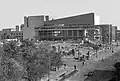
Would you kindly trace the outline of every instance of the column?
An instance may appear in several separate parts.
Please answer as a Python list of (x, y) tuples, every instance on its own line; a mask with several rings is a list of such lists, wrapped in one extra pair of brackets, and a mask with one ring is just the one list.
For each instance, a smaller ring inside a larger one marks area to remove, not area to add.
[(87, 32), (85, 28), (84, 35), (85, 36), (86, 36), (86, 32)]
[(79, 37), (79, 30), (77, 30), (77, 37)]
[(68, 37), (67, 39), (68, 35), (68, 30), (65, 30), (66, 34), (65, 32), (65, 38), (67, 41)]
[(75, 30), (72, 30), (72, 36), (71, 36), (73, 40), (74, 35), (73, 37), (73, 31)]
[(66, 30), (66, 36), (68, 36), (68, 30)]
[(79, 30), (77, 30), (77, 41), (79, 38)]

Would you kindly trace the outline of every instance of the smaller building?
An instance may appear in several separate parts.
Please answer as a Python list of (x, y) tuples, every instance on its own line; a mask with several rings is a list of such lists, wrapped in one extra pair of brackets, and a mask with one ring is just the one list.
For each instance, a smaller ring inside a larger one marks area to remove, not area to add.
[(120, 41), (120, 30), (117, 30), (117, 40)]
[(16, 28), (14, 28), (2, 29), (1, 33), (0, 31), (0, 36), (1, 40), (8, 39), (23, 39), (23, 31), (19, 31), (19, 26), (16, 26)]
[(19, 25), (16, 25), (16, 31), (19, 31)]
[(25, 24), (21, 24), (20, 27), (20, 31), (23, 31), (24, 25)]
[(112, 26), (112, 41), (115, 42), (117, 41), (117, 26)]

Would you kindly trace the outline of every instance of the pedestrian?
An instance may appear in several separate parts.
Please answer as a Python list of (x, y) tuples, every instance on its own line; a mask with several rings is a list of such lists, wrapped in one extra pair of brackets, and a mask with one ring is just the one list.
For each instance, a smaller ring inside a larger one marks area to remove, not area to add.
[(85, 55), (82, 55), (83, 59), (85, 58)]
[(64, 70), (66, 68), (66, 64), (64, 64)]
[(56, 68), (59, 70), (59, 67)]
[(103, 61), (104, 61), (103, 57), (102, 60)]
[(84, 65), (84, 60), (82, 63), (83, 67)]
[(96, 53), (96, 57), (97, 59), (97, 55)]
[(89, 50), (87, 53), (87, 60), (89, 60), (90, 52)]
[(74, 65), (74, 70), (76, 70), (76, 65)]
[(114, 53), (113, 49), (112, 48), (112, 53)]
[(75, 50), (74, 49), (70, 50), (72, 51), (72, 55), (75, 56)]
[(86, 56), (87, 60), (89, 60), (89, 56)]
[(118, 46), (118, 41), (116, 46), (117, 48)]

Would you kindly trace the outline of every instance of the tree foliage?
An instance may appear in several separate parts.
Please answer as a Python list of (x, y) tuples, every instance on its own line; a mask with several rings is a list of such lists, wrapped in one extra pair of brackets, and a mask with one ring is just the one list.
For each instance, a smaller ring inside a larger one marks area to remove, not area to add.
[(48, 74), (51, 69), (49, 69), (53, 67), (57, 67), (61, 65), (62, 65), (61, 56), (61, 54), (54, 51), (53, 50), (49, 43), (44, 43), (39, 45), (37, 49), (36, 46), (33, 41), (32, 42), (28, 40), (23, 40), (21, 45), (19, 46), (18, 47), (15, 41), (14, 41), (6, 43), (5, 42), (3, 46), (0, 50), (0, 81), (4, 81), (4, 80), (8, 81), (12, 80), (11, 81), (19, 80), (24, 77), (27, 77), (27, 80), (32, 81), (37, 81), (37, 79), (39, 79), (43, 77), (44, 77), (44, 75)]

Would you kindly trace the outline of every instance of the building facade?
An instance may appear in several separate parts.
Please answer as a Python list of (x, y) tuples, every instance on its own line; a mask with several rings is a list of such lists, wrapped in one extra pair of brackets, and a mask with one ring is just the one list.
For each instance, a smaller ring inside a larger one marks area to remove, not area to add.
[(71, 25), (71, 23), (69, 27), (68, 24), (63, 26), (57, 25), (59, 26), (55, 25), (57, 26), (47, 26), (39, 28), (40, 27), (36, 28), (35, 27), (35, 32), (38, 32), (37, 36), (36, 34), (36, 39), (39, 40), (62, 40), (60, 39), (65, 40), (77, 40), (81, 41), (84, 40), (88, 40), (92, 42), (97, 42), (106, 44), (109, 43), (107, 44), (111, 43), (112, 39), (111, 37), (112, 35), (111, 30), (112, 32), (111, 27), (113, 26), (108, 24), (106, 25)]
[(20, 27), (20, 31), (23, 31), (24, 25), (25, 24), (21, 24)]
[(23, 31), (19, 31), (18, 29), (20, 29), (18, 27), (20, 26), (17, 26), (16, 29), (11, 28), (5, 29), (2, 30), (0, 34), (2, 34), (0, 36), (1, 40), (8, 39), (23, 39)]
[(24, 21), (23, 36), (24, 39), (28, 38), (32, 39), (41, 40), (78, 40), (80, 41), (85, 40), (89, 40), (91, 42), (96, 42), (94, 41), (100, 42), (106, 44), (108, 43), (109, 44), (113, 41), (111, 40), (116, 40), (116, 36), (115, 31), (116, 31), (116, 27), (115, 27), (110, 24), (96, 25), (95, 22), (95, 14), (93, 13), (89, 13), (87, 14), (80, 15), (69, 17), (63, 18), (51, 20), (49, 20), (49, 16), (34, 16), (24, 17)]
[[(54, 27), (59, 25), (60, 26), (66, 24), (64, 25), (68, 26), (72, 25), (70, 26), (75, 25), (94, 25), (94, 13), (90, 13), (86, 14), (80, 15), (70, 17), (62, 18), (61, 19), (49, 20), (49, 16), (32, 16), (24, 17), (24, 22), (23, 35), (24, 33), (23, 37), (24, 39), (28, 38), (32, 39), (37, 37), (38, 39), (39, 37), (39, 32), (37, 32), (38, 30), (37, 29), (38, 27), (43, 29), (43, 27), (48, 27), (52, 26), (54, 29)], [(65, 33), (67, 32), (62, 31)], [(36, 31), (31, 31), (34, 30)], [(70, 36), (69, 38), (71, 38)], [(70, 31), (69, 32), (70, 34)]]
[(117, 40), (117, 26), (113, 26), (112, 29), (112, 41), (116, 42)]
[(117, 40), (120, 41), (120, 30), (117, 30)]
[(35, 35), (35, 27), (41, 27), (44, 23), (44, 16), (43, 15), (41, 16), (32, 16), (24, 17), (24, 21), (23, 34), (23, 39), (28, 39), (26, 38), (33, 39), (34, 39)]

